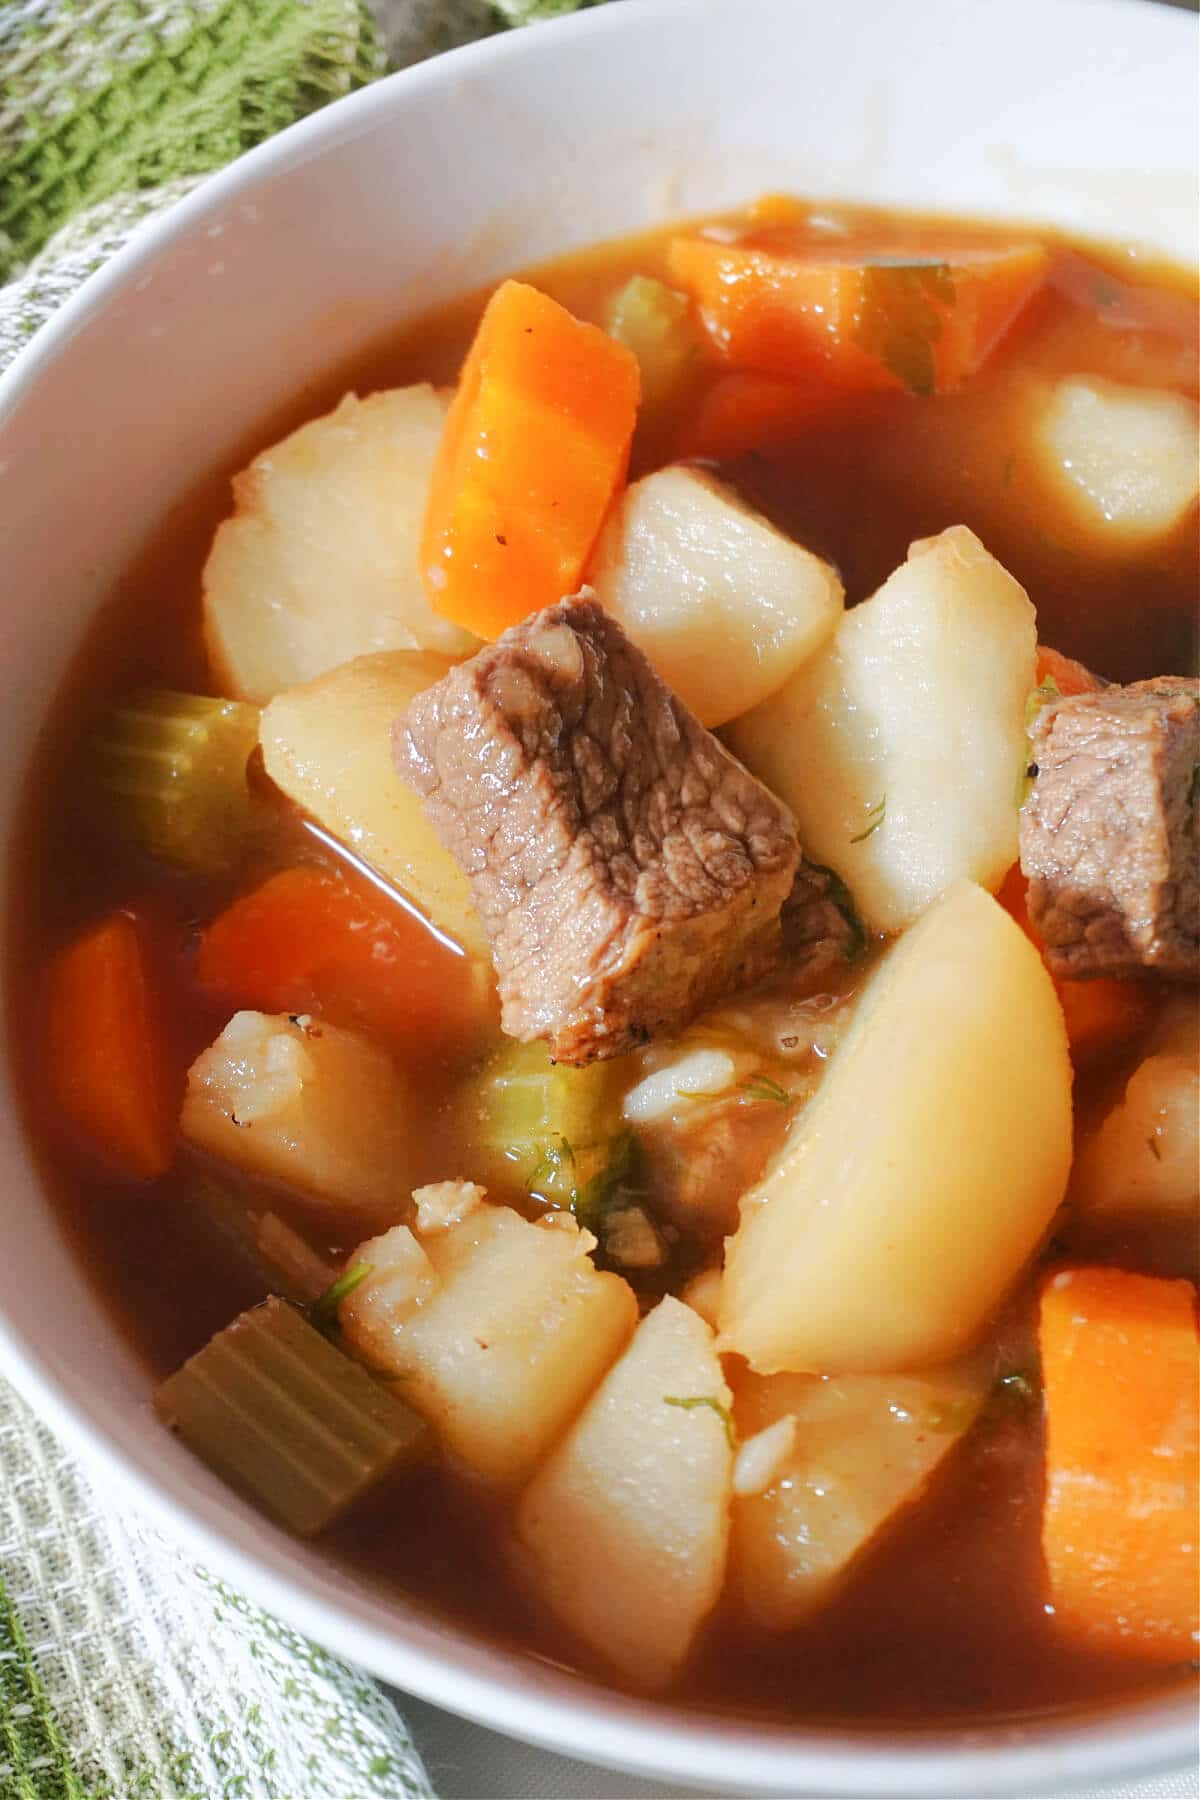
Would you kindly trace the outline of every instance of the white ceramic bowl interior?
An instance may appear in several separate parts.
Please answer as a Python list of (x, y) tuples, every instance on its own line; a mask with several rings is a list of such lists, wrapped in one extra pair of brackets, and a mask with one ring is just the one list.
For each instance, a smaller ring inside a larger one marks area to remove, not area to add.
[[(7, 846), (22, 780), (51, 696), (108, 586), (178, 497), (304, 385), (406, 319), (524, 263), (648, 224), (746, 201), (765, 190), (1045, 222), (1189, 259), (1195, 251), (1195, 20), (1140, 0), (906, 0), (637, 0), (526, 33), (510, 34), (389, 79), (296, 127), (205, 184), (93, 279), (0, 383), (0, 627), (6, 686), (0, 717), (0, 850)], [(146, 1374), (114, 1330), (36, 1185), (6, 1079), (0, 1091), (0, 1359), (41, 1413), (170, 1533), (299, 1628), (406, 1689), (514, 1734), (600, 1762), (734, 1792), (1025, 1795), (1182, 1764), (1195, 1752), (1195, 1720), (1185, 1700), (1162, 1699), (1090, 1717), (912, 1736), (741, 1726), (619, 1696), (553, 1667), (494, 1648), (334, 1570), (239, 1501), (151, 1419)]]

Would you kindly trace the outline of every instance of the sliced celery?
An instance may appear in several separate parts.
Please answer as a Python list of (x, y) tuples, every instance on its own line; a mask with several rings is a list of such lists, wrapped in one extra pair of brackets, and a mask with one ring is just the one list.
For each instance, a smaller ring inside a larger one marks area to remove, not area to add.
[(157, 1413), (203, 1461), (299, 1534), (309, 1536), (323, 1529), (378, 1480), (418, 1455), (427, 1429), (410, 1409), (332, 1345), (287, 1302), (274, 1297), (236, 1319), (162, 1384), (155, 1399)]
[(259, 709), (244, 703), (157, 690), (140, 695), (112, 713), (94, 744), (95, 778), (120, 828), (148, 854), (181, 870), (196, 873), (218, 872), (237, 866), (254, 831), (259, 814), (247, 782), (247, 763), (259, 740)]
[(641, 370), (643, 405), (652, 410), (668, 404), (679, 394), (700, 351), (700, 338), (691, 313), (689, 297), (650, 277), (638, 275), (631, 278), (610, 303), (607, 322), (608, 334), (634, 352)]
[(552, 1063), (544, 1043), (522, 1044), (510, 1040), (470, 1085), (467, 1099), (469, 1140), (475, 1155), (471, 1175), (531, 1187), (550, 1203), (569, 1205), (571, 1188), (588, 1178), (599, 1159), (593, 1153), (620, 1129), (620, 1098), (633, 1077), (622, 1058), (578, 1068)]

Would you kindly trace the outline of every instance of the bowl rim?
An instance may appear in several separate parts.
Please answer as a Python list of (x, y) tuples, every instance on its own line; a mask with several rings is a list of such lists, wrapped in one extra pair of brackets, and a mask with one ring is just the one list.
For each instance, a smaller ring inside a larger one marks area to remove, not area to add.
[[(1195, 1720), (1186, 1691), (1013, 1724), (980, 1720), (966, 1726), (901, 1731), (817, 1723), (757, 1724), (640, 1700), (482, 1640), (465, 1626), (451, 1627), (452, 1649), (400, 1621), (389, 1629), (317, 1594), (302, 1572), (274, 1566), (268, 1556), (238, 1544), (234, 1510), (200, 1492), (174, 1491), (148, 1451), (116, 1439), (52, 1369), (47, 1356), (15, 1328), (0, 1299), (0, 1369), (92, 1472), (130, 1500), (152, 1525), (261, 1605), (313, 1640), (427, 1702), (541, 1748), (645, 1776), (691, 1782), (718, 1792), (898, 1796), (1030, 1794), (1052, 1766), (1056, 1788), (1142, 1777), (1188, 1765), (1196, 1750)], [(371, 129), (375, 120), (418, 91), (485, 68), (493, 73), (528, 53), (529, 33), (512, 31), (472, 43), (384, 77), (304, 118), (203, 179), (162, 214), (140, 223), (123, 249), (84, 282), (0, 375), (0, 423), (34, 394), (40, 376), (85, 325), (149, 265), (207, 216), (241, 197), (269, 172), (291, 168)], [(591, 37), (640, 29), (657, 19), (725, 13), (728, 0), (639, 0), (637, 7), (603, 6), (541, 24), (536, 36), (574, 37), (583, 51)], [(1144, 0), (1013, 0), (1012, 10), (1074, 12), (1082, 30), (1104, 12), (1126, 21), (1131, 29), (1172, 34), (1182, 54), (1195, 43), (1196, 15)], [(31, 1154), (27, 1171), (40, 1188)]]

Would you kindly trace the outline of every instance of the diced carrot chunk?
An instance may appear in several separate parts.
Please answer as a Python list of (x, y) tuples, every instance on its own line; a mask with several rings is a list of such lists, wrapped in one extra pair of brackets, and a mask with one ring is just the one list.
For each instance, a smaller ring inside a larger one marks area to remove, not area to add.
[(1104, 1268), (1077, 1268), (1050, 1275), (1041, 1293), (1040, 1340), (1046, 1412), (1046, 1483), (1042, 1539), (1051, 1601), (1059, 1631), (1086, 1644), (1121, 1648), (1142, 1656), (1172, 1660), (1195, 1656), (1199, 1637), (1200, 1359), (1192, 1285)]
[(734, 372), (719, 378), (703, 395), (681, 424), (673, 447), (676, 459), (732, 460), (751, 451), (777, 448), (803, 435), (808, 428), (825, 421), (837, 411), (838, 399), (826, 388), (753, 372)]
[[(1154, 1005), (1152, 991), (1139, 981), (1100, 977), (1084, 980), (1054, 977), (1054, 981), (1066, 1025), (1072, 1060), (1078, 1068), (1131, 1044), (1149, 1024)], [(1006, 877), (996, 897), (1040, 950), (1042, 944), (1030, 922), (1027, 905), (1027, 880), (1016, 865)]]
[(1081, 663), (1047, 646), (1038, 644), (1037, 653), (1037, 682), (1040, 686), (1051, 680), (1056, 684), (1059, 694), (1065, 696), (1098, 691), (1104, 684)]
[(133, 916), (117, 912), (63, 950), (51, 966), (48, 991), (47, 1044), (50, 1076), (61, 1108), (88, 1146), (118, 1173), (149, 1181), (164, 1174), (172, 1161), (175, 1127), (174, 1073), (163, 1030), (150, 990), (139, 928)]
[(507, 280), (490, 298), (462, 371), (434, 468), (421, 548), (422, 571), (431, 602), (440, 613), (484, 638), (493, 638), (522, 618), (575, 590), (607, 510), (625, 475), (640, 393), (638, 362), (630, 351), (529, 285)]
[(821, 374), (827, 382), (857, 390), (906, 388), (920, 394), (956, 389), (979, 368), (1043, 281), (1049, 257), (1041, 244), (1027, 242), (1003, 249), (965, 248), (936, 253), (877, 251), (857, 259), (835, 260), (824, 247), (745, 243), (730, 245), (703, 238), (680, 237), (669, 246), (672, 279), (692, 293), (714, 343), (734, 366), (794, 377)]
[(400, 1049), (443, 1054), (473, 1047), (490, 1016), (490, 992), (478, 963), (445, 947), (420, 919), (358, 879), (304, 864), (281, 872), (231, 904), (204, 932), (196, 967), (200, 985), (213, 997), (234, 1008), (251, 1008), (268, 1012), (315, 1013), (338, 1025), (361, 1028)]

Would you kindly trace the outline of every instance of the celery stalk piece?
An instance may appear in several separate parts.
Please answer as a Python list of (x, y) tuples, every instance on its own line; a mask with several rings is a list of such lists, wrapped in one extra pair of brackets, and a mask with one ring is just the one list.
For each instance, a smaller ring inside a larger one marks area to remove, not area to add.
[(236, 1319), (162, 1384), (154, 1400), (158, 1414), (206, 1464), (303, 1537), (317, 1534), (386, 1474), (417, 1457), (427, 1430), (414, 1413), (335, 1347), (284, 1300), (272, 1298)]
[(591, 1154), (621, 1130), (620, 1101), (625, 1088), (637, 1077), (623, 1057), (578, 1068), (552, 1063), (545, 1044), (509, 1041), (471, 1083), (465, 1097), (464, 1130), (473, 1153), (472, 1171), (481, 1177), (529, 1187), (549, 1203), (568, 1207), (574, 1188), (589, 1178), (597, 1162), (608, 1160)]
[(245, 703), (165, 691), (151, 691), (114, 710), (94, 742), (95, 778), (120, 829), (148, 854), (185, 872), (218, 873), (238, 865), (256, 826), (257, 808), (247, 783), (247, 763), (259, 740), (259, 709)]
[(651, 411), (669, 404), (678, 395), (700, 351), (700, 337), (691, 315), (690, 298), (653, 278), (635, 274), (611, 301), (607, 319), (607, 333), (634, 353), (641, 369), (643, 406)]

